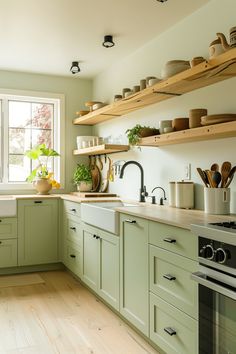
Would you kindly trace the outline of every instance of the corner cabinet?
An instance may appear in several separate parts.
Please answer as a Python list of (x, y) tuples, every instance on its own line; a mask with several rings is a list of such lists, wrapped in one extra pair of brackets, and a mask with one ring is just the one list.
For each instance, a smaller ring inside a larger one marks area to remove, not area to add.
[(81, 278), (83, 282), (87, 285), (109, 304), (117, 310), (119, 310), (119, 237), (113, 234), (104, 231), (84, 223), (82, 226), (82, 249), (81, 253), (82, 257)]
[(120, 313), (143, 333), (147, 336), (149, 335), (149, 289), (148, 272), (149, 268), (148, 259), (148, 221), (143, 219), (127, 215), (121, 214), (120, 221), (120, 231), (121, 229), (120, 243)]
[(58, 262), (58, 199), (39, 199), (35, 200), (19, 200), (18, 203), (18, 265), (20, 266), (53, 263)]

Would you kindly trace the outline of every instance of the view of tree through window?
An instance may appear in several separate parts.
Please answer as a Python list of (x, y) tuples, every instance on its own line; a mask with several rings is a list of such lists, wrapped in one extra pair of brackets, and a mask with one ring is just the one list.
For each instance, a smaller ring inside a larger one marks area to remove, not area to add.
[(54, 104), (20, 101), (15, 101), (9, 101), (9, 148), (8, 155), (9, 161), (8, 178), (9, 182), (24, 182), (35, 166), (32, 163), (28, 158), (24, 156), (25, 151), (32, 148), (33, 146), (44, 143), (49, 147), (53, 149), (53, 132), (54, 110)]

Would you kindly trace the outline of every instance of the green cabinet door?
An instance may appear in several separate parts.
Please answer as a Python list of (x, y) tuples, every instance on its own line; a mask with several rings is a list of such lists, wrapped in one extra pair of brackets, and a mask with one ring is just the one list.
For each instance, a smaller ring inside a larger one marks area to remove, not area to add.
[(89, 287), (95, 291), (97, 291), (98, 285), (98, 255), (99, 257), (98, 250), (98, 245), (99, 245), (97, 237), (97, 230), (91, 226), (83, 224), (82, 229), (82, 250), (81, 254), (82, 258), (81, 271), (81, 277), (84, 283), (86, 283)]
[(88, 285), (93, 290), (108, 303), (116, 309), (119, 310), (119, 237), (84, 223), (82, 226), (82, 246), (81, 259), (82, 257), (81, 277), (82, 281)]
[(120, 310), (121, 314), (146, 335), (149, 336), (149, 305), (148, 282), (148, 273), (149, 269), (148, 264), (148, 221), (143, 219), (123, 214), (121, 214), (120, 221), (121, 238), (120, 242)]
[(17, 239), (7, 239), (5, 240), (0, 240), (0, 268), (10, 267), (15, 266), (17, 266)]
[(18, 266), (53, 263), (58, 261), (58, 200), (54, 199), (38, 199), (36, 200), (19, 200), (18, 203)]
[(97, 234), (99, 238), (98, 240), (99, 246), (99, 262), (98, 260), (99, 268), (98, 293), (103, 299), (117, 310), (119, 310), (119, 237), (107, 232), (102, 231), (98, 229)]

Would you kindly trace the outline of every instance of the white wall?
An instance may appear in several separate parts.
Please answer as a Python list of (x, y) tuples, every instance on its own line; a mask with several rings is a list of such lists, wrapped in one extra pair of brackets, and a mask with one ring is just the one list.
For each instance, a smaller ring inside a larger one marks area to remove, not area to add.
[[(235, 18), (236, 4), (235, 0), (211, 0), (208, 4), (164, 33), (129, 57), (109, 68), (104, 72), (97, 76), (94, 82), (93, 93), (94, 99), (108, 102), (112, 102), (114, 94), (121, 92), (123, 87), (131, 87), (147, 76), (153, 75), (159, 77), (161, 69), (166, 61), (174, 59), (190, 59), (195, 56), (201, 56), (208, 57), (208, 47), (210, 42), (216, 38), (215, 32), (224, 32), (228, 37), (230, 27), (236, 25)], [(145, 183), (149, 192), (157, 185), (161, 186), (168, 190), (168, 182), (174, 180), (181, 180), (184, 176), (184, 164), (191, 163), (192, 169), (192, 179), (196, 184), (196, 208), (203, 209), (203, 188), (199, 177), (196, 171), (196, 167), (209, 168), (213, 162), (223, 163), (224, 159), (236, 164), (235, 148), (236, 144), (236, 138), (182, 144), (158, 148), (143, 147), (140, 151), (136, 149), (126, 153), (122, 153), (111, 156), (114, 161), (121, 159), (129, 160), (133, 159), (139, 161), (145, 169)], [(172, 119), (176, 117), (186, 117), (190, 108), (207, 108), (209, 114), (226, 113), (236, 113), (235, 98), (235, 90), (236, 80), (234, 78), (151, 106), (119, 118), (94, 126), (94, 133), (104, 136), (124, 134), (127, 128), (133, 127), (137, 123), (158, 127), (158, 122), (163, 119)], [(139, 172), (136, 166), (128, 166), (123, 180), (116, 179), (114, 183), (110, 183), (110, 192), (116, 192), (126, 198), (137, 199), (139, 186)], [(236, 212), (236, 179), (231, 183), (231, 211)]]

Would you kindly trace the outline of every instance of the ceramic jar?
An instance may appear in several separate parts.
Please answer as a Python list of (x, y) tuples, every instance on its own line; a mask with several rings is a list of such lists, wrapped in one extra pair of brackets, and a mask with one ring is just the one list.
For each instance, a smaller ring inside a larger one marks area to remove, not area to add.
[(194, 183), (189, 181), (190, 182), (183, 181), (181, 182), (176, 182), (176, 206), (177, 208), (190, 209), (194, 208)]
[(48, 178), (42, 178), (38, 177), (38, 179), (37, 177), (33, 183), (34, 187), (37, 191), (39, 195), (45, 195), (49, 194), (49, 192), (52, 188), (52, 184), (50, 182)]
[(92, 182), (88, 182), (82, 181), (77, 185), (77, 190), (80, 192), (88, 192), (92, 190)]
[(189, 128), (192, 128), (201, 127), (201, 117), (207, 115), (207, 109), (203, 109), (202, 108), (198, 109), (191, 109), (189, 112)]
[(169, 182), (169, 206), (174, 207), (176, 207), (176, 182)]
[(220, 39), (219, 38), (217, 39), (212, 42), (211, 43), (209, 47), (209, 59), (211, 59), (225, 52), (225, 51), (222, 44)]
[(230, 189), (228, 188), (204, 188), (204, 210), (206, 213), (213, 214), (219, 214), (224, 215), (230, 214)]

